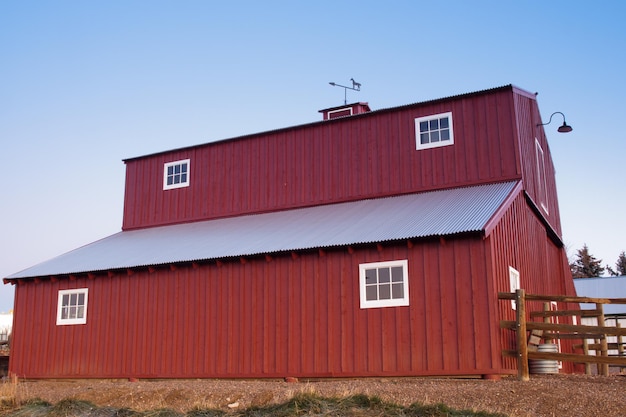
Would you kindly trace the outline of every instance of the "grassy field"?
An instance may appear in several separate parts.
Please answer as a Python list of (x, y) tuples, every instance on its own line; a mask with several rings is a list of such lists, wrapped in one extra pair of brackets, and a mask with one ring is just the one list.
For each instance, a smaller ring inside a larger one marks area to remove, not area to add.
[(533, 375), (530, 381), (520, 381), (513, 377), (504, 377), (498, 381), (473, 378), (355, 378), (290, 381), (279, 379), (66, 379), (57, 380), (37, 379), (23, 379), (0, 383), (0, 416), (66, 417), (81, 416), (101, 417), (146, 416), (162, 417), (173, 416), (381, 416), (486, 416), (533, 417), (574, 416), (580, 417), (623, 416), (626, 409), (626, 373), (608, 376), (570, 375)]
[(463, 410), (454, 410), (442, 404), (430, 405), (413, 404), (405, 407), (383, 401), (378, 398), (364, 395), (355, 395), (344, 398), (326, 398), (311, 394), (298, 394), (285, 403), (260, 407), (251, 407), (243, 410), (227, 411), (216, 409), (199, 409), (183, 414), (170, 409), (160, 409), (141, 412), (125, 408), (99, 407), (87, 401), (74, 399), (66, 399), (54, 404), (39, 400), (30, 400), (24, 404), (17, 404), (9, 399), (4, 399), (2, 415), (18, 417), (151, 417), (215, 417), (219, 416), (250, 417), (327, 416), (356, 416), (363, 417), (386, 416), (416, 416), (446, 417), (451, 416), (474, 416), (493, 417), (505, 415)]

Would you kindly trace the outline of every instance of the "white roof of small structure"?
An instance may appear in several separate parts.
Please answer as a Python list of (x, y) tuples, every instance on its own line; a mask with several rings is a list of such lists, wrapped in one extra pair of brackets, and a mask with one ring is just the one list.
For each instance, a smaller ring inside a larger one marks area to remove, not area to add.
[(9, 276), (5, 279), (14, 279), (73, 274), (205, 260), (276, 253), (297, 250), (332, 247), (482, 231), (513, 190), (518, 182), (505, 182), (491, 184), (318, 206), (267, 213), (156, 227), (120, 232)]
[[(594, 298), (626, 298), (626, 276), (621, 276), (617, 277), (606, 277), (584, 278), (578, 278), (574, 279), (575, 288), (578, 296)], [(602, 307), (605, 314), (626, 314), (626, 304), (607, 304)], [(581, 304), (581, 309), (595, 309), (595, 304)]]

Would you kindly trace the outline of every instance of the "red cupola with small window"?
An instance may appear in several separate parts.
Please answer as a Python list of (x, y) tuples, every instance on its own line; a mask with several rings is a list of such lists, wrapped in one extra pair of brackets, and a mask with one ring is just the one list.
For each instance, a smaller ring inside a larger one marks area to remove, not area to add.
[(323, 120), (335, 119), (336, 118), (350, 116), (370, 112), (371, 110), (367, 102), (359, 102), (351, 104), (346, 104), (338, 107), (334, 107), (318, 111), (323, 114)]

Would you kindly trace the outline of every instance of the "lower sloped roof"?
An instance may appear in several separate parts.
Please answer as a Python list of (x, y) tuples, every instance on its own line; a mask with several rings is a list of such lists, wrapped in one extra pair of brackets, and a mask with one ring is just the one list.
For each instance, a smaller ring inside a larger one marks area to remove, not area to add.
[(5, 279), (27, 278), (93, 272), (195, 261), (254, 255), (318, 248), (324, 248), (434, 236), (443, 236), (469, 232), (481, 232), (513, 190), (517, 182), (498, 183), (319, 206), (267, 213), (126, 231), (120, 232), (11, 275)]
[[(579, 278), (574, 278), (574, 283), (578, 297), (603, 298), (626, 298), (626, 276), (619, 276), (617, 277), (601, 277)], [(626, 314), (626, 304), (608, 304), (603, 306), (603, 312), (606, 314)], [(596, 309), (596, 304), (580, 303), (581, 309)]]

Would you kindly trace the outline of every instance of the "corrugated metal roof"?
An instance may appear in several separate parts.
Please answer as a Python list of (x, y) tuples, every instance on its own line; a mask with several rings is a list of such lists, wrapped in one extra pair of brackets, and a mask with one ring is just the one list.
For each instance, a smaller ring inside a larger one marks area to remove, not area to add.
[[(580, 278), (574, 279), (574, 283), (576, 290), (578, 296), (594, 298), (626, 298), (626, 277), (621, 276), (619, 277), (607, 277), (585, 278)], [(626, 314), (626, 304), (608, 304), (603, 306), (605, 314)], [(590, 304), (584, 303), (580, 305), (582, 309), (596, 309), (595, 304)]]
[(315, 248), (321, 248), (433, 236), (439, 236), (481, 231), (515, 186), (515, 182), (500, 183), (320, 206), (283, 211), (128, 231), (123, 231), (7, 277), (9, 279), (80, 273), (182, 262), (243, 256)]

